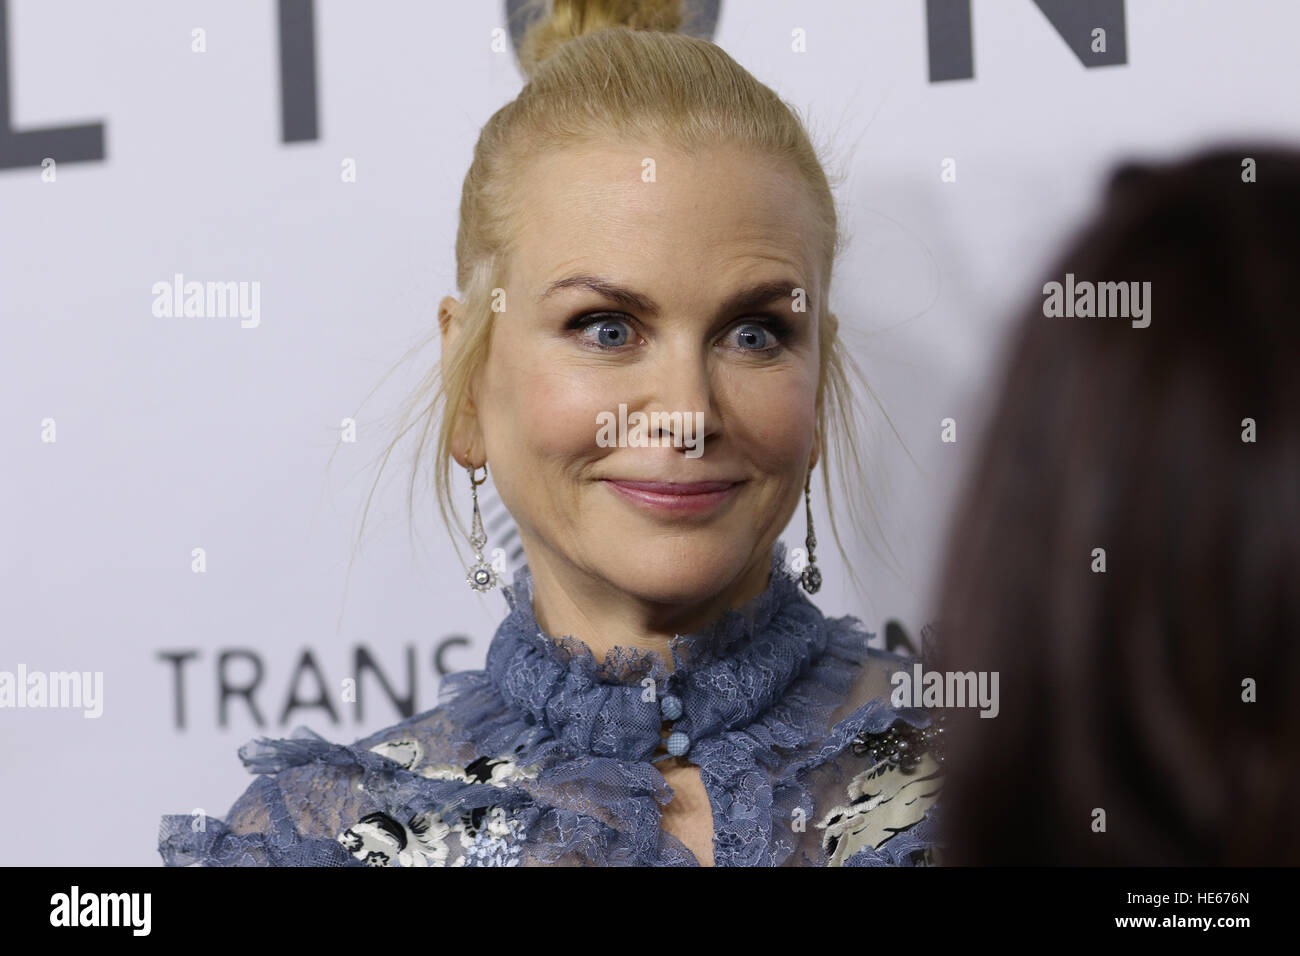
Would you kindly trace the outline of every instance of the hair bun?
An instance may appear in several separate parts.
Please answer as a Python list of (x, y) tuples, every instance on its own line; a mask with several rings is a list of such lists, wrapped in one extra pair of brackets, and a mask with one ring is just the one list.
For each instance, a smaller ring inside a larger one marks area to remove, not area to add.
[(544, 9), (547, 0), (535, 0), (520, 11), (525, 16), (531, 12), (532, 18), (519, 49), (520, 65), (530, 80), (544, 61), (568, 41), (609, 28), (625, 27), (630, 29), (674, 33), (682, 27), (682, 0), (551, 0), (549, 14)]

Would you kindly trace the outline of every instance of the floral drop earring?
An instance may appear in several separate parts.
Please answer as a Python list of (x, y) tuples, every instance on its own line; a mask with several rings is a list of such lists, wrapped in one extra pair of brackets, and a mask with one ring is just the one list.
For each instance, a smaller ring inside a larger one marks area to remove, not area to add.
[(813, 526), (810, 486), (812, 469), (810, 469), (806, 478), (805, 491), (807, 532), (806, 543), (808, 564), (801, 573), (800, 578), (801, 585), (809, 594), (815, 594), (821, 587), (821, 574), (815, 563), (815, 551), (816, 539)]
[(485, 473), (481, 479), (475, 479), (475, 466), (466, 466), (470, 477), (473, 502), (473, 510), (469, 542), (474, 551), (474, 562), (468, 570), (467, 581), (472, 589), (482, 592), (490, 591), (497, 583), (496, 575), (491, 566), (484, 560), (483, 549), (487, 542), (487, 536), (483, 528), (477, 497), (477, 487), (487, 481), (487, 467), (485, 462), (483, 468)]

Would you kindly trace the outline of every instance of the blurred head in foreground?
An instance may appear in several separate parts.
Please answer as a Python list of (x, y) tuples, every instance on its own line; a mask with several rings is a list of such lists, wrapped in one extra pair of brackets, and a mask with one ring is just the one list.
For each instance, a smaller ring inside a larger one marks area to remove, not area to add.
[(1166, 166), (1126, 165), (1114, 174), (1100, 211), (1057, 264), (1016, 328), (988, 431), (956, 512), (939, 593), (937, 670), (999, 672), (1000, 712), (987, 720), (970, 708), (951, 711), (946, 861), (958, 864), (1238, 865), (1300, 862), (1300, 507), (1300, 151), (1246, 146), (1221, 149)]

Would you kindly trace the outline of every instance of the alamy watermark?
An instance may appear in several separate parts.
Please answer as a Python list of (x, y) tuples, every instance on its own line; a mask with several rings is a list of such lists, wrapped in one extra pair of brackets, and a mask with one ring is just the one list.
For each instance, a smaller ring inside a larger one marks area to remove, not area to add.
[[(698, 459), (703, 452), (704, 412), (686, 412), (636, 411), (629, 414), (625, 403), (619, 403), (617, 417), (613, 411), (601, 411), (596, 416), (597, 431), (596, 440), (598, 447), (655, 447), (668, 446), (688, 449), (685, 457)], [(660, 437), (665, 429), (671, 433), (671, 437)]]
[(260, 323), (260, 281), (231, 281), (185, 282), (183, 274), (177, 273), (170, 282), (164, 280), (154, 283), (151, 290), (154, 296), (152, 314), (156, 317), (187, 317), (208, 318), (240, 317), (242, 328), (256, 328)]
[(148, 936), (151, 931), (151, 892), (96, 893), (90, 892), (83, 893), (78, 885), (72, 885), (69, 893), (57, 893), (50, 897), (51, 910), (49, 920), (51, 927), (130, 927), (134, 936)]
[(911, 671), (898, 671), (891, 675), (890, 682), (895, 688), (891, 695), (891, 702), (894, 707), (940, 708), (979, 707), (981, 718), (995, 718), (999, 712), (999, 671), (959, 672), (925, 671), (920, 663), (915, 663)]
[(26, 665), (20, 663), (16, 672), (0, 671), (0, 708), (82, 708), (84, 718), (100, 718), (103, 708), (103, 672), (59, 672), (28, 671)]
[(1076, 283), (1074, 273), (1066, 273), (1064, 284), (1056, 281), (1049, 281), (1043, 285), (1043, 315), (1049, 317), (1109, 317), (1130, 318), (1132, 327), (1145, 328), (1151, 324), (1151, 282), (1093, 282), (1085, 280)]

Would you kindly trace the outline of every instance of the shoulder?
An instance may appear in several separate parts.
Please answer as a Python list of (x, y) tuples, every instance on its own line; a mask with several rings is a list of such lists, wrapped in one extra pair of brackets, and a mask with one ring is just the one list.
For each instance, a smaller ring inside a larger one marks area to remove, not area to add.
[[(248, 770), (257, 776), (222, 819), (204, 815), (163, 817), (158, 848), (167, 865), (447, 865), (453, 833), (465, 850), (498, 850), (494, 838), (513, 833), (500, 791), (534, 775), (532, 768), (520, 766), (513, 753), (482, 753), (448, 722), (444, 704), (347, 744), (335, 744), (301, 726), (288, 739), (257, 738), (240, 748), (239, 755)], [(444, 822), (441, 812), (452, 803), (465, 809)]]
[(381, 750), (370, 750), (363, 739), (350, 745), (333, 743), (305, 727), (298, 727), (289, 738), (256, 738), (239, 747), (239, 756), (248, 771), (257, 775), (221, 818), (198, 813), (190, 817), (164, 816), (160, 826), (159, 851), (167, 865), (239, 866), (346, 865), (348, 855), (336, 838), (341, 822), (369, 810), (362, 782), (367, 775), (392, 762)]
[(875, 700), (889, 700), (895, 685), (895, 674), (910, 671), (917, 659), (911, 655), (887, 649), (885, 641), (878, 633), (868, 631), (857, 617), (848, 615), (824, 619), (827, 638), (826, 651), (822, 658), (840, 671), (841, 697), (829, 720), (832, 727)]
[(837, 759), (846, 772), (836, 780), (845, 782), (827, 789), (817, 825), (828, 866), (930, 865), (938, 862), (938, 812), (943, 780), (942, 753), (934, 743), (934, 734), (943, 730), (932, 721), (926, 726), (914, 725), (899, 717), (879, 732), (856, 734), (852, 743)]
[(810, 799), (814, 811), (809, 820), (816, 837), (817, 861), (829, 866), (928, 865), (939, 862), (940, 843), (938, 828), (944, 761), (942, 716), (921, 708), (893, 706), (894, 674), (910, 671), (918, 658), (885, 650), (875, 636), (864, 631), (855, 617), (828, 619), (828, 625), (841, 643), (862, 640), (859, 666), (829, 723), (829, 729), (818, 750), (795, 767), (788, 782), (798, 781)]

